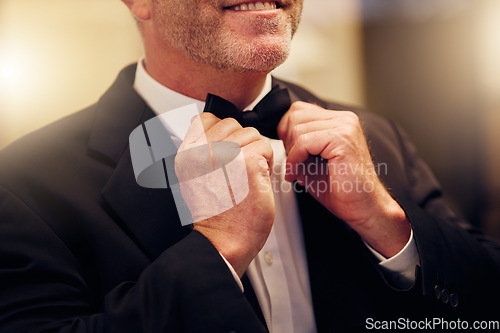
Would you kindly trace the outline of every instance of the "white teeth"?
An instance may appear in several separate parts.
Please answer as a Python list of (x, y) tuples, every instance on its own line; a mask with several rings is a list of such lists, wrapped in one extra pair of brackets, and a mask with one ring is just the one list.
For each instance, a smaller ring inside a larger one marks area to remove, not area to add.
[(270, 2), (255, 2), (238, 5), (228, 8), (237, 11), (245, 11), (249, 10), (253, 11), (257, 10), (262, 10), (275, 9), (277, 8), (275, 0)]

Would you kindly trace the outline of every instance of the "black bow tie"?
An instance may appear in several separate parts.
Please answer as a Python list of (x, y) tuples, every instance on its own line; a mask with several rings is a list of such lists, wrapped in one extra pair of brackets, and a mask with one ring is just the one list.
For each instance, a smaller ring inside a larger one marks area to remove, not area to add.
[(255, 127), (262, 135), (274, 139), (278, 139), (277, 131), (277, 127), (282, 117), (288, 110), (291, 104), (289, 93), (287, 89), (281, 89), (276, 85), (255, 107), (252, 111), (241, 111), (232, 103), (218, 96), (210, 94), (207, 95), (204, 112), (209, 112), (222, 119), (231, 117), (235, 119), (244, 127)]

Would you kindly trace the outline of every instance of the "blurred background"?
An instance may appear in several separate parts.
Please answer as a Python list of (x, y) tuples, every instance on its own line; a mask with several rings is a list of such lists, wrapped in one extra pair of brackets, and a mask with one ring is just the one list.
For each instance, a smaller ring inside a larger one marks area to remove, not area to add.
[[(339, 102), (366, 107), (401, 124), (416, 144), (421, 154), (437, 175), (452, 206), (474, 224), (481, 227), (491, 236), (500, 240), (500, 0), (306, 0), (301, 26), (293, 43), (292, 53), (287, 63), (275, 71), (275, 75), (301, 84), (323, 97)], [(27, 133), (95, 102), (114, 79), (122, 67), (137, 60), (142, 54), (140, 39), (134, 21), (125, 6), (118, 0), (0, 0), (0, 148)]]

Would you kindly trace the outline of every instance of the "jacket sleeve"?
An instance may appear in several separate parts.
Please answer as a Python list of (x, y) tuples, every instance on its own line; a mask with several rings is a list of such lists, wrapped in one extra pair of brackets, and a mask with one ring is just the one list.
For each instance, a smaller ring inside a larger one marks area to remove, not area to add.
[(105, 333), (170, 332), (262, 332), (266, 331), (254, 313), (223, 260), (210, 242), (201, 234), (195, 231), (168, 249), (146, 268), (137, 280), (122, 283), (107, 293), (99, 312), (91, 307), (90, 294), (78, 262), (70, 251), (51, 229), (18, 198), (0, 186), (0, 331), (4, 333), (35, 332), (101, 332)]
[(419, 275), (423, 294), (433, 299), (444, 308), (449, 308), (453, 313), (473, 317), (491, 319), (494, 315), (497, 319), (500, 308), (489, 300), (500, 297), (500, 245), (489, 239), (482, 233), (454, 214), (447, 206), (438, 183), (428, 167), (419, 157), (414, 146), (400, 129), (394, 125), (404, 159), (409, 185), (409, 197), (399, 201), (412, 225), (415, 240), (420, 259)]

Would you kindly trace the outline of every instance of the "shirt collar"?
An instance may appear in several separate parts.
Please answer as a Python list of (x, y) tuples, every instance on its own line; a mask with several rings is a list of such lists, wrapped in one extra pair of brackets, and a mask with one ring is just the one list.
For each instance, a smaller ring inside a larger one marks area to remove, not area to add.
[(143, 58), (138, 62), (134, 84), (134, 88), (137, 92), (151, 108), (158, 115), (166, 112), (172, 110), (194, 103), (201, 112), (204, 107), (204, 102), (181, 94), (162, 85), (148, 74), (143, 64), (144, 58)]
[[(164, 86), (149, 75), (145, 69), (143, 64), (144, 58), (141, 58), (137, 66), (134, 84), (134, 88), (138, 94), (139, 94), (157, 115), (184, 106), (195, 103), (200, 113), (202, 112), (205, 106), (205, 102), (186, 96)], [(263, 89), (254, 101), (243, 109), (246, 111), (253, 109), (258, 103), (261, 100), (272, 90), (272, 79), (270, 74), (268, 74)]]
[[(204, 110), (205, 102), (184, 95), (166, 87), (150, 76), (145, 69), (143, 62), (145, 58), (141, 58), (137, 66), (134, 84), (134, 88), (137, 92), (157, 115), (162, 115), (161, 120), (177, 146), (179, 146), (185, 135), (190, 124), (186, 119), (191, 119), (195, 114), (185, 114), (185, 112), (194, 110), (191, 108), (178, 109), (191, 104), (195, 104), (199, 114)], [(263, 88), (261, 92), (254, 101), (247, 106), (244, 111), (252, 110), (258, 103), (272, 88), (272, 79), (270, 74), (268, 74)]]

